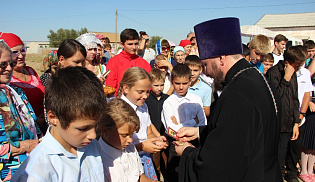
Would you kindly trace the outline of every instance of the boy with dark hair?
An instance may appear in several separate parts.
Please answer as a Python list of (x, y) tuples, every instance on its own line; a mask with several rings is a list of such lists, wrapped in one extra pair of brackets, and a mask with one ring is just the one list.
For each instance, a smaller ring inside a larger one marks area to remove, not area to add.
[(278, 150), (278, 156), (280, 164), (280, 168), (283, 178), (285, 175), (285, 158), (288, 144), (290, 139), (295, 141), (299, 135), (299, 123), (300, 125), (299, 114), (300, 114), (299, 110), (298, 87), (296, 70), (297, 71), (300, 69), (306, 59), (304, 53), (297, 46), (293, 46), (284, 51), (284, 61), (281, 61), (276, 65), (269, 69), (266, 75), (273, 84), (277, 89), (281, 97), (282, 103), (282, 112), (281, 123), (281, 132)]
[(184, 126), (199, 126), (206, 125), (206, 121), (205, 114), (203, 110), (203, 105), (202, 101), (200, 97), (194, 94), (188, 92), (189, 85), (191, 84), (191, 72), (188, 66), (184, 64), (177, 64), (173, 69), (171, 75), (171, 79), (175, 92), (164, 102), (163, 106), (162, 117), (162, 121), (166, 129), (169, 127), (177, 131)]
[(313, 40), (308, 40), (304, 42), (304, 45), (307, 49), (308, 56), (307, 58), (306, 65), (307, 67), (311, 64), (310, 63), (314, 57), (315, 55), (315, 44)]
[(263, 74), (266, 74), (270, 67), (271, 68), (273, 66), (274, 62), (274, 58), (272, 54), (270, 53), (268, 53), (268, 54), (264, 56), (262, 62), (261, 60), (264, 70)]
[[(171, 75), (172, 84), (174, 88), (175, 92), (166, 99), (163, 105), (162, 116), (162, 121), (166, 129), (171, 128), (176, 131), (185, 126), (202, 126), (207, 124), (207, 122), (203, 108), (203, 103), (199, 96), (188, 92), (189, 85), (191, 84), (191, 72), (188, 66), (184, 64), (177, 64), (173, 69)], [(176, 170), (179, 164), (179, 158), (175, 151), (175, 147), (173, 143), (170, 143), (167, 170), (167, 177), (171, 178), (166, 181), (178, 181), (178, 174)]]
[(146, 60), (145, 60), (137, 55), (138, 46), (139, 42), (139, 36), (136, 30), (132, 29), (126, 29), (121, 32), (120, 37), (121, 41), (121, 45), (123, 49), (120, 54), (117, 55), (111, 58), (108, 62), (106, 66), (107, 70), (108, 70), (112, 71), (110, 72), (106, 81), (106, 85), (113, 86), (116, 90), (116, 95), (119, 87), (119, 84), (122, 78), (125, 71), (129, 68), (134, 67), (138, 67), (142, 68), (148, 72), (148, 74), (151, 70), (151, 67)]
[(280, 34), (279, 34), (275, 36), (274, 43), (274, 48), (272, 52), (274, 59), (274, 64), (272, 65), (276, 65), (280, 60), (283, 60), (283, 54), (285, 47), (286, 49), (286, 45), (288, 41), (288, 40), (284, 35)]
[(212, 88), (201, 80), (200, 77), (201, 72), (202, 74), (202, 65), (200, 60), (198, 56), (194, 55), (188, 55), (185, 60), (185, 64), (190, 68), (191, 72), (191, 84), (188, 90), (189, 93), (191, 93), (195, 94), (200, 97), (203, 103), (203, 108), (206, 116), (208, 117), (210, 114), (210, 110), (211, 98)]
[[(286, 162), (287, 182), (298, 182), (297, 174), (299, 173), (298, 171), (297, 164), (301, 155), (301, 151), (302, 143), (304, 137), (305, 121), (306, 112), (308, 108), (311, 97), (310, 96), (310, 92), (314, 90), (312, 85), (311, 78), (309, 70), (304, 67), (302, 67), (297, 71), (296, 72), (297, 76), (298, 88), (298, 96), (300, 104), (300, 113), (299, 117), (300, 121), (299, 128), (299, 135), (297, 139), (298, 140), (293, 140), (289, 141), (288, 149), (286, 157)], [(304, 46), (299, 45), (295, 47), (298, 47), (304, 54), (305, 60), (307, 57), (307, 50), (305, 46)], [(301, 158), (301, 163), (303, 163), (303, 158)]]
[(51, 125), (42, 141), (30, 154), (12, 178), (12, 181), (96, 181), (104, 181), (104, 172), (101, 158), (97, 143), (96, 139), (95, 127), (103, 114), (106, 104), (106, 98), (104, 93), (102, 84), (93, 72), (81, 67), (67, 67), (58, 71), (55, 75), (52, 75), (45, 90), (45, 106), (47, 113), (47, 117)]

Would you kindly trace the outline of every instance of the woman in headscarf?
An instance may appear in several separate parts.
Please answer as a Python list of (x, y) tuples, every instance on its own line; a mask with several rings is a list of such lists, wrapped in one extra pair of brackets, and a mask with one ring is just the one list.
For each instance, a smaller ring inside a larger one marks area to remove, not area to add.
[(44, 87), (42, 84), (38, 75), (34, 69), (26, 65), (25, 59), (26, 55), (26, 48), (20, 37), (12, 33), (0, 33), (0, 39), (4, 40), (10, 48), (12, 52), (12, 60), (18, 62), (13, 68), (13, 75), (11, 79), (11, 85), (21, 88), (25, 93), (29, 100), (29, 101), (33, 108), (38, 119), (38, 123), (42, 131), (45, 132), (47, 127), (43, 117), (44, 109), (43, 103), (44, 97)]
[(105, 84), (105, 80), (104, 73), (106, 72), (106, 68), (104, 64), (103, 66), (100, 61), (96, 59), (97, 53), (97, 46), (101, 46), (99, 47), (103, 48), (103, 46), (102, 42), (98, 39), (96, 38), (96, 34), (92, 33), (86, 33), (81, 35), (76, 39), (76, 40), (82, 44), (85, 48), (87, 53), (85, 61), (85, 67), (89, 70), (95, 73), (98, 78), (99, 78), (103, 85)]
[(12, 59), (12, 52), (6, 43), (2, 40), (0, 40), (0, 160), (1, 169), (0, 167), (0, 181), (10, 181), (12, 175), (26, 158), (28, 153), (29, 153), (36, 147), (39, 142), (38, 138), (41, 134), (35, 122), (36, 118), (34, 111), (29, 103), (25, 94), (21, 88), (10, 86), (9, 85), (12, 75), (13, 67), (18, 63)]

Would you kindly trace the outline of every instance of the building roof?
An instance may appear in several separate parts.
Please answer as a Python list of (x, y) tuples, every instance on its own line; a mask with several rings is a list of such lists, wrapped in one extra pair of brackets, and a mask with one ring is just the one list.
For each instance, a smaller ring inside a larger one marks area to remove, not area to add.
[[(115, 41), (115, 33), (107, 32), (97, 32), (89, 31), (89, 33), (94, 33), (98, 35), (99, 34), (109, 38), (111, 43), (114, 43)], [(117, 32), (117, 43), (120, 43), (120, 36)]]
[(255, 25), (257, 25), (266, 28), (280, 28), (299, 27), (314, 27), (315, 25), (315, 12), (309, 12), (311, 13), (307, 13), (287, 14), (267, 14), (262, 17)]

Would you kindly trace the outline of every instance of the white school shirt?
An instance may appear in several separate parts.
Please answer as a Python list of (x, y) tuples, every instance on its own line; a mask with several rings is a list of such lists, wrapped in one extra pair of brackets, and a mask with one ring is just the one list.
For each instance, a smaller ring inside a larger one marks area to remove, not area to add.
[[(297, 75), (298, 91), (298, 96), (300, 104), (300, 108), (303, 100), (303, 97), (305, 92), (309, 92), (313, 91), (313, 87), (310, 76), (310, 71), (307, 69), (303, 67), (301, 67), (301, 69), (297, 71)], [(305, 121), (305, 117), (304, 117), (300, 125), (301, 126), (303, 125)]]
[(101, 147), (101, 154), (103, 161), (105, 177), (105, 181), (120, 182), (138, 182), (139, 178), (144, 172), (140, 157), (134, 145), (134, 144), (131, 143), (126, 149), (122, 150), (117, 149), (109, 145), (101, 138), (98, 141)]
[[(146, 103), (143, 104), (145, 105), (139, 106), (138, 106), (132, 103), (123, 95), (122, 95), (121, 99), (122, 99), (128, 103), (136, 112), (138, 117), (139, 117), (140, 123), (140, 128), (138, 133), (135, 132), (133, 135), (133, 143), (136, 144), (143, 142), (148, 139), (147, 136), (147, 129), (151, 124), (151, 122), (148, 110)], [(139, 153), (140, 155), (143, 154), (144, 151), (140, 151)]]
[[(183, 127), (193, 127), (202, 126), (207, 124), (207, 122), (203, 108), (203, 104), (202, 101), (199, 96), (196, 95), (191, 93), (187, 93), (185, 97), (179, 95), (175, 92), (165, 100), (163, 105), (163, 109), (161, 115), (162, 122), (167, 130), (168, 126), (176, 131)], [(171, 116), (175, 116), (175, 117), (177, 121), (178, 125), (174, 124), (171, 119)], [(194, 118), (197, 117), (199, 121), (199, 124), (196, 124), (195, 120), (192, 118)]]
[(171, 77), (169, 72), (165, 75), (164, 88), (162, 92), (165, 94), (167, 93), (171, 86)]
[(102, 161), (100, 153), (100, 149), (97, 141), (92, 139), (92, 142), (86, 146), (77, 149), (77, 156), (67, 151), (50, 133), (50, 128), (49, 128), (41, 143), (32, 151), (28, 157), (14, 174), (11, 181), (22, 182), (26, 181), (33, 182), (41, 182), (45, 181), (54, 182), (76, 182), (80, 181), (89, 182), (95, 182), (104, 181), (104, 173)]
[(277, 55), (274, 53), (272, 53), (274, 60), (273, 66), (277, 64), (279, 61), (284, 60), (283, 54)]

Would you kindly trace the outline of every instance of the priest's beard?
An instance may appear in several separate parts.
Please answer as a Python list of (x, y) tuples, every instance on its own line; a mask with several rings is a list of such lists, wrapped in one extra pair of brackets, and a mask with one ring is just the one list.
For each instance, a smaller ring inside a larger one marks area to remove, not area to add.
[(225, 78), (224, 80), (223, 72), (219, 69), (218, 68), (216, 64), (214, 62), (212, 65), (212, 69), (214, 73), (215, 77), (214, 75), (214, 87), (215, 91), (222, 91), (224, 87), (225, 83)]

